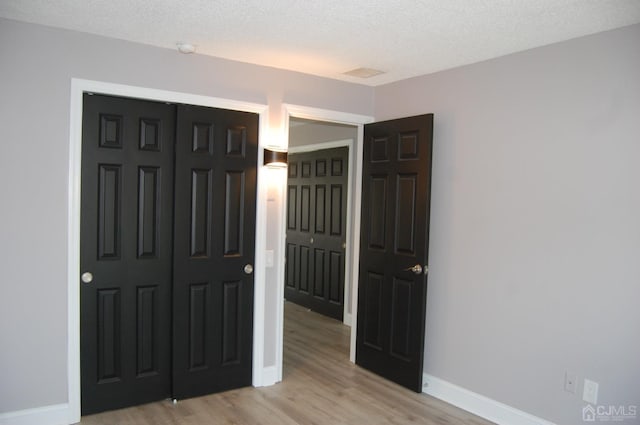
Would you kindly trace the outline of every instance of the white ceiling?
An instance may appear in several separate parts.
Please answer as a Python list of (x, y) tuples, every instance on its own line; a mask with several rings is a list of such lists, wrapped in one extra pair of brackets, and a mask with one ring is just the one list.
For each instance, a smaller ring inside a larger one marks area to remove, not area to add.
[[(167, 48), (175, 48), (177, 42), (188, 42), (197, 45), (197, 53), (301, 72), (374, 86), (476, 62), (531, 48), (640, 22), (640, 0), (293, 0), (0, 0), (0, 17), (81, 31)], [(347, 76), (342, 73), (361, 67), (383, 70), (384, 74), (366, 79)]]

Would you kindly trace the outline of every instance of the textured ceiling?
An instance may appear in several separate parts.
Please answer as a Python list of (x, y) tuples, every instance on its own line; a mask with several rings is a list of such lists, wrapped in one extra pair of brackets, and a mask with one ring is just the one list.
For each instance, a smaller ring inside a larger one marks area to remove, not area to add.
[[(177, 42), (188, 42), (197, 45), (197, 53), (264, 65), (374, 86), (411, 77), (430, 73), (552, 43), (640, 22), (640, 0), (316, 0), (0, 0), (0, 17), (59, 27), (174, 49)], [(383, 70), (384, 74), (364, 80), (342, 74), (361, 67)]]

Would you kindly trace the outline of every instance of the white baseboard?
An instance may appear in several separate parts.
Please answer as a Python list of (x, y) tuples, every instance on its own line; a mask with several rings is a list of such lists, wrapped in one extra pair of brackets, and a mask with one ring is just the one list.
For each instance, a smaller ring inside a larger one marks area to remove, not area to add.
[(71, 416), (69, 404), (59, 404), (17, 411), (12, 412), (0, 413), (0, 425), (69, 425)]
[(262, 386), (268, 386), (273, 385), (279, 382), (277, 370), (277, 366), (269, 366), (271, 367), (266, 367), (263, 369), (263, 373)]
[(348, 313), (344, 313), (343, 322), (344, 325), (351, 327), (352, 321), (352, 315)]
[[(73, 415), (69, 404), (59, 404), (10, 412), (0, 413), (0, 425), (67, 425), (77, 422), (73, 419)], [(269, 386), (279, 382), (277, 370), (276, 366), (263, 368), (262, 386)]]
[[(424, 383), (423, 392), (476, 415), (500, 425), (555, 425), (555, 424), (489, 398), (430, 375), (424, 373)], [(70, 419), (71, 415), (69, 404), (59, 404), (11, 412), (0, 413), (0, 425), (67, 425), (71, 423)], [(278, 382), (277, 370), (276, 366), (263, 368), (263, 386), (273, 385)]]
[(489, 398), (430, 375), (424, 373), (423, 386), (423, 392), (476, 415), (500, 425), (555, 425), (555, 424)]

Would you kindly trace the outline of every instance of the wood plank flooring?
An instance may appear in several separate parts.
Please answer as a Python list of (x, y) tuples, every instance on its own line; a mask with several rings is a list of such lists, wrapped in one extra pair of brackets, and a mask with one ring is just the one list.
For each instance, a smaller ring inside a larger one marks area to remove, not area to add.
[(284, 368), (282, 382), (270, 387), (255, 388), (251, 387), (180, 401), (175, 405), (169, 400), (83, 417), (81, 425), (144, 425), (269, 424), (286, 425), (303, 424), (324, 425), (347, 424), (380, 425), (384, 424), (469, 425), (487, 425), (491, 423), (427, 395), (414, 393), (349, 363), (349, 328), (339, 322), (314, 313), (292, 303), (285, 303)]

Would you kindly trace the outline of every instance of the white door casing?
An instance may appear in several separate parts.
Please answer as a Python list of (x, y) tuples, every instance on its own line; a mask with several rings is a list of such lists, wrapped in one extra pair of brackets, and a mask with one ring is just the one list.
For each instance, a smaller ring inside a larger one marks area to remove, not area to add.
[(80, 398), (80, 220), (80, 204), (83, 93), (94, 93), (167, 102), (188, 104), (249, 112), (259, 114), (259, 131), (257, 177), (255, 278), (254, 307), (253, 356), (253, 386), (261, 386), (265, 384), (264, 373), (264, 336), (265, 284), (265, 227), (266, 193), (262, 166), (264, 141), (268, 131), (268, 106), (264, 105), (219, 98), (147, 88), (79, 79), (71, 79), (70, 106), (69, 172), (68, 183), (68, 259), (67, 270), (68, 292), (68, 331), (67, 352), (68, 396), (67, 416), (69, 423), (79, 422), (81, 409)]

